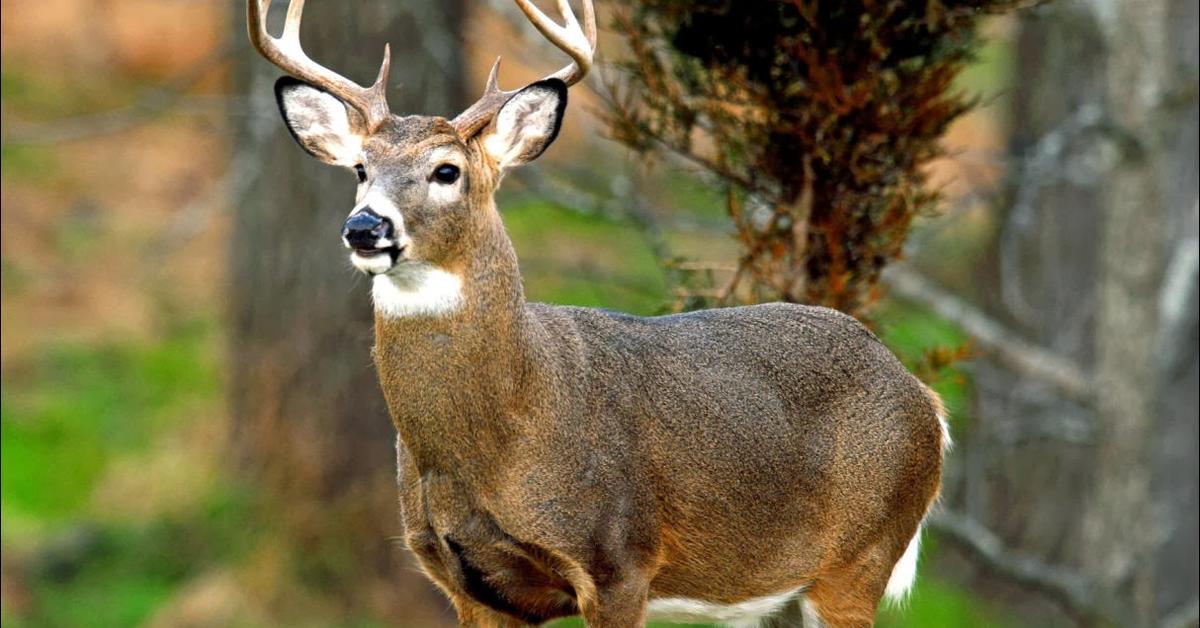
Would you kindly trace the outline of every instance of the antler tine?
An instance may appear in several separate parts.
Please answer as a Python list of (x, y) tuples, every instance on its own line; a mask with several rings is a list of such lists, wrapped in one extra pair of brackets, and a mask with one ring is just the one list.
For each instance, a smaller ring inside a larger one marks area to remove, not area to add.
[(590, 69), (595, 49), (595, 31), (594, 8), (590, 0), (584, 0), (586, 32), (580, 25), (570, 5), (569, 0), (557, 0), (557, 5), (564, 22), (561, 26), (553, 21), (530, 0), (515, 0), (517, 5), (542, 35), (573, 58), (574, 64), (563, 68), (546, 78), (559, 78), (570, 86), (578, 82)]
[[(557, 24), (529, 0), (513, 0), (541, 34), (570, 56), (573, 62), (544, 78), (563, 80), (569, 87), (579, 82), (591, 68), (597, 42), (597, 32), (593, 0), (583, 0), (584, 13), (582, 27), (571, 8), (568, 0), (556, 0), (564, 25)], [(464, 138), (472, 136), (489, 123), (494, 114), (516, 91), (500, 91), (497, 80), (500, 62), (498, 57), (490, 72), (483, 96), (454, 119), (452, 123)]]
[(247, 0), (247, 11), (249, 36), (253, 45), (266, 59), (287, 73), (335, 95), (362, 115), (369, 129), (374, 130), (390, 115), (386, 99), (387, 78), (390, 70), (390, 46), (385, 45), (384, 56), (375, 82), (369, 87), (364, 87), (313, 61), (303, 50), (300, 40), (300, 28), (305, 0), (290, 0), (282, 35), (276, 39), (268, 33), (266, 24), (270, 0)]
[(497, 57), (492, 67), (482, 96), (474, 103), (451, 121), (461, 137), (468, 139), (489, 123), (495, 113), (516, 91), (502, 91), (498, 85), (498, 76), (501, 58)]
[[(293, 42), (299, 47), (299, 37), (305, 0), (291, 0), (289, 3), (285, 20), (284, 29), (281, 39)], [(268, 4), (271, 0), (265, 0)]]

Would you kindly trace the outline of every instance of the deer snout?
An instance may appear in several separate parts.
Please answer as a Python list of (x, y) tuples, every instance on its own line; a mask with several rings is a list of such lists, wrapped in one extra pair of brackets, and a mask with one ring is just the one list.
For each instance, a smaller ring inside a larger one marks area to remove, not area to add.
[(350, 216), (345, 223), (342, 232), (343, 240), (348, 247), (359, 251), (373, 251), (393, 246), (394, 226), (391, 220), (376, 213), (369, 208), (364, 208)]

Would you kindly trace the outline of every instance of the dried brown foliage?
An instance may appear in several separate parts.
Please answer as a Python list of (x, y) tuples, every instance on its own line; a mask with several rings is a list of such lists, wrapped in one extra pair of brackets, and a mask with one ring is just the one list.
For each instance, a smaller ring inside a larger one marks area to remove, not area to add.
[(699, 298), (681, 307), (772, 299), (821, 304), (854, 313), (873, 300), (881, 269), (898, 257), (914, 217), (932, 208), (939, 195), (927, 185), (923, 166), (940, 154), (939, 139), (950, 124), (972, 105), (952, 84), (978, 47), (974, 29), (983, 15), (1013, 7), (1013, 3), (678, 0), (618, 0), (613, 29), (625, 37), (631, 54), (617, 65), (623, 70), (609, 85), (607, 115), (613, 137), (642, 153), (669, 151), (711, 173), (726, 190), (727, 205), (743, 254), (729, 280), (688, 293)]

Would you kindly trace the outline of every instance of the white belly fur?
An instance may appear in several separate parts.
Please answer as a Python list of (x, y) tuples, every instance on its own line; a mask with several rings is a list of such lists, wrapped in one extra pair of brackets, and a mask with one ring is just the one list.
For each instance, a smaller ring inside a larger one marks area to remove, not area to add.
[(648, 604), (647, 613), (649, 619), (671, 622), (715, 622), (738, 628), (758, 626), (761, 620), (775, 613), (803, 589), (796, 589), (783, 593), (751, 599), (732, 604), (722, 604), (687, 598), (663, 598), (651, 599)]

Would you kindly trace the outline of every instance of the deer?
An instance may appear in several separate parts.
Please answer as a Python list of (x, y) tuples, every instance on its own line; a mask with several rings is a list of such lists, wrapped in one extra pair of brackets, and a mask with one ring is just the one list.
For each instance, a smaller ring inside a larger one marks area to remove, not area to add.
[(247, 0), (249, 35), (256, 50), (285, 73), (274, 88), (284, 125), (306, 153), (357, 176), (356, 198), (341, 233), (353, 266), (370, 278), (374, 318), (374, 362), (395, 433), (402, 538), (424, 573), (451, 600), (461, 626), (526, 626), (578, 614), (592, 628), (637, 627), (649, 619), (749, 626), (799, 605), (805, 626), (870, 626), (883, 597), (903, 598), (914, 582), (923, 523), (939, 493), (943, 455), (950, 442), (942, 403), (868, 328), (849, 315), (821, 307), (781, 303), (712, 309), (654, 317), (526, 301), (516, 253), (493, 197), (507, 171), (537, 159), (557, 138), (566, 110), (568, 90), (591, 70), (598, 41), (592, 0), (583, 0), (581, 21), (567, 0), (557, 0), (561, 24), (528, 0), (514, 0), (533, 26), (571, 59), (565, 67), (517, 90), (500, 90), (497, 58), (480, 99), (453, 118), (391, 114), (386, 97), (390, 58), (387, 46), (375, 83), (365, 87), (310, 60), (299, 43), (303, 0), (290, 0), (281, 36), (267, 32), (268, 0)]

